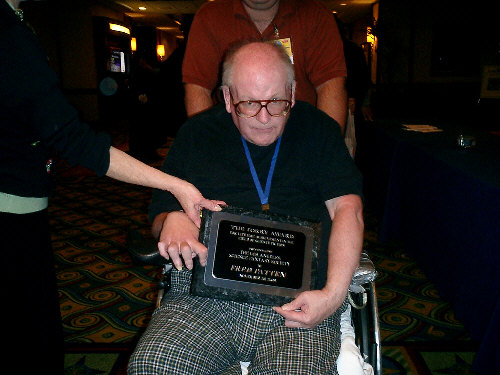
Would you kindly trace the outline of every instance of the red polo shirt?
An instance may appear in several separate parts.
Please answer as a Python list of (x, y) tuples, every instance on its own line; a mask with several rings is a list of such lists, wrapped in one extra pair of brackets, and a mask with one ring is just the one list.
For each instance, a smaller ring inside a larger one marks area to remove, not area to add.
[(183, 82), (196, 84), (212, 91), (220, 82), (220, 66), (225, 52), (233, 43), (244, 40), (270, 40), (290, 38), (297, 84), (295, 98), (316, 105), (316, 87), (333, 78), (347, 76), (341, 38), (333, 14), (322, 4), (313, 0), (304, 1), (296, 0), (281, 0), (278, 13), (262, 35), (246, 12), (240, 0), (217, 0), (203, 5), (196, 14), (190, 30), (183, 66)]

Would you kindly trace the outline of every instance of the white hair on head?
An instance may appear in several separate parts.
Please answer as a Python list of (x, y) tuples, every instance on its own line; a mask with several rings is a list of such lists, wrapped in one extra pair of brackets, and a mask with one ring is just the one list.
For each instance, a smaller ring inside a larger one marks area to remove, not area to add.
[(222, 85), (230, 87), (233, 82), (233, 75), (235, 60), (241, 50), (251, 44), (260, 44), (263, 46), (269, 46), (276, 51), (276, 55), (283, 64), (287, 74), (287, 86), (292, 87), (295, 80), (295, 76), (294, 67), (290, 60), (289, 56), (286, 53), (283, 48), (273, 43), (249, 41), (245, 41), (235, 45), (227, 51), (224, 60), (222, 70)]

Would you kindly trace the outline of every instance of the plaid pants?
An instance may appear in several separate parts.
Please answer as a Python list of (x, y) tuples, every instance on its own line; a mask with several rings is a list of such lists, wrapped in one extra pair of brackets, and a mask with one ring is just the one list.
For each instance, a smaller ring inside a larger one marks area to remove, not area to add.
[(213, 374), (241, 374), (240, 361), (250, 361), (249, 374), (269, 375), (274, 374), (295, 374), (299, 375), (316, 374), (337, 374), (336, 363), (340, 348), (340, 316), (347, 306), (345, 303), (335, 314), (313, 329), (295, 329), (284, 327), (284, 318), (267, 306), (246, 304), (193, 296), (189, 295), (191, 271), (173, 271), (172, 272), (172, 288), (163, 299), (162, 304), (154, 313), (148, 328), (141, 338), (129, 362), (128, 375), (181, 374), (190, 375)]

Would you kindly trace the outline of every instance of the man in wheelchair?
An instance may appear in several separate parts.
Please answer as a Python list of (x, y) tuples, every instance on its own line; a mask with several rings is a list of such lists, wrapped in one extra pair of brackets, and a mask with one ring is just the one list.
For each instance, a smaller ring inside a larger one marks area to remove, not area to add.
[(208, 250), (198, 240), (199, 230), (185, 214), (172, 195), (161, 191), (154, 191), (150, 214), (160, 253), (175, 264), (171, 279), (171, 288), (154, 314), (129, 363), (129, 374), (241, 374), (240, 361), (250, 361), (249, 374), (337, 374), (336, 362), (340, 347), (340, 316), (347, 306), (346, 297), (350, 282), (358, 264), (363, 242), (362, 188), (361, 177), (348, 152), (338, 125), (332, 118), (308, 104), (295, 101), (295, 85), (293, 65), (281, 49), (269, 43), (244, 43), (229, 52), (223, 64), (222, 88), (224, 102), (188, 120), (180, 130), (162, 168), (168, 173), (190, 181), (206, 196), (214, 196), (233, 206), (256, 210), (267, 209), (271, 212), (314, 220), (322, 223), (321, 251), (318, 255), (318, 289), (300, 293), (293, 301), (282, 306), (273, 307), (192, 296), (189, 291), (193, 258), (197, 256), (202, 266), (206, 264)]

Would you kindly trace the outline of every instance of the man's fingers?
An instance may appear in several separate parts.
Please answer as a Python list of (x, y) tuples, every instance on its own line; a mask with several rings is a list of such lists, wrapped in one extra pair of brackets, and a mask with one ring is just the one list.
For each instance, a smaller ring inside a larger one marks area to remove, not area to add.
[(283, 308), (279, 307), (274, 307), (275, 312), (276, 312), (281, 315), (286, 319), (297, 321), (301, 321), (303, 318), (304, 313), (300, 310), (284, 310)]
[(158, 249), (159, 251), (161, 256), (168, 260), (170, 259), (170, 257), (167, 250), (167, 244), (164, 242), (160, 242), (162, 241), (158, 242)]
[(193, 252), (190, 245), (186, 242), (182, 242), (180, 246), (180, 255), (181, 255), (185, 265), (187, 269), (191, 270), (193, 267)]
[(206, 246), (205, 246), (201, 243), (197, 241), (191, 243), (191, 247), (192, 251), (196, 253), (199, 259), (200, 264), (205, 267), (207, 260), (207, 254), (208, 254)]
[(180, 243), (173, 241), (167, 244), (164, 242), (158, 242), (158, 249), (163, 257), (171, 260), (176, 269), (181, 270), (184, 264), (190, 271), (193, 267), (193, 259), (196, 255), (200, 257), (200, 263), (204, 266), (206, 265), (207, 253), (207, 248), (202, 244), (197, 241), (190, 243), (184, 241)]
[(303, 328), (302, 324), (298, 322), (290, 320), (285, 320), (285, 326), (289, 328)]
[(176, 269), (181, 270), (183, 265), (182, 258), (181, 260), (180, 253), (180, 248), (178, 243), (176, 242), (170, 242), (170, 243), (167, 247), (167, 251), (169, 255), (172, 262)]

